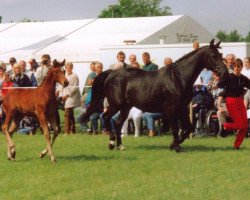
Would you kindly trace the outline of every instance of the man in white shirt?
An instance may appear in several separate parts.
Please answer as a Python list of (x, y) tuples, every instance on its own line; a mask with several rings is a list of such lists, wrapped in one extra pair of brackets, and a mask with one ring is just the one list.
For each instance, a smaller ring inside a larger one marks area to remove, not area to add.
[(35, 77), (37, 81), (38, 86), (42, 84), (48, 72), (51, 67), (51, 59), (49, 55), (48, 54), (44, 54), (41, 59), (42, 59), (41, 64), (41, 65), (37, 70), (35, 73)]

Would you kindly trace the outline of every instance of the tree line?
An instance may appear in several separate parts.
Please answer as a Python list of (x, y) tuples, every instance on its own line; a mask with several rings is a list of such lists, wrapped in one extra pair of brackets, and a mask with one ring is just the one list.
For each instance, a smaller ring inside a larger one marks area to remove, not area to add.
[[(118, 0), (118, 3), (113, 5), (108, 6), (108, 7), (101, 11), (98, 17), (101, 18), (112, 18), (133, 17), (157, 16), (167, 16), (172, 15), (171, 8), (167, 6), (161, 7), (162, 0)], [(222, 41), (223, 42), (250, 42), (250, 31), (246, 37), (241, 36), (241, 35), (237, 30), (233, 30), (228, 33), (226, 31), (220, 30), (216, 33), (216, 37)], [(21, 18), (20, 22), (31, 22), (42, 21), (40, 20), (32, 20), (26, 17), (22, 19)], [(0, 16), (0, 24), (2, 20), (2, 16)]]

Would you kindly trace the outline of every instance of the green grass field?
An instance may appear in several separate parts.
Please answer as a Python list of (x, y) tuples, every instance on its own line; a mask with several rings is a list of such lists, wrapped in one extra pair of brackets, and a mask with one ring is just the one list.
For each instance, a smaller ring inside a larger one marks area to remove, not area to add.
[(34, 199), (38, 200), (67, 199), (186, 199), (194, 200), (209, 199), (250, 199), (250, 193), (250, 139), (245, 140), (240, 151), (232, 150), (233, 136), (226, 138), (212, 138), (190, 139), (185, 142), (182, 147), (188, 152), (179, 154), (168, 149), (172, 136), (165, 136), (150, 138), (146, 136), (135, 138), (131, 136), (124, 138), (123, 143), (127, 147), (127, 151), (107, 150), (108, 137), (100, 135), (96, 136), (81, 134), (66, 136), (60, 135), (54, 146), (54, 152), (57, 158), (57, 164), (52, 164), (48, 156), (41, 160), (38, 155), (45, 146), (45, 140), (40, 133), (33, 136), (29, 136), (18, 134), (14, 134), (14, 141), (16, 145), (17, 155), (15, 162), (11, 162), (6, 159), (6, 144), (4, 136), (0, 135), (0, 161), (1, 165), (0, 176), (0, 200), (17, 199)]

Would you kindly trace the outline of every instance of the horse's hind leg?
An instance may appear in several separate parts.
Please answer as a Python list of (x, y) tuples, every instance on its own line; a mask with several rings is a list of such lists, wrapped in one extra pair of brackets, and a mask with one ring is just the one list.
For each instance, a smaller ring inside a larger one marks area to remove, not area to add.
[(10, 121), (11, 117), (9, 113), (8, 115), (6, 112), (6, 118), (2, 126), (2, 129), (6, 137), (7, 145), (7, 156), (8, 160), (13, 161), (15, 161), (16, 152), (15, 149), (15, 145), (12, 139), (12, 134), (9, 133), (8, 129), (11, 119)]
[(182, 131), (179, 137), (179, 144), (183, 143), (185, 140), (190, 134), (193, 131), (193, 127), (190, 120), (189, 115), (187, 109), (185, 112), (181, 114), (180, 119), (180, 125), (182, 129)]
[(179, 132), (178, 119), (175, 115), (171, 120), (171, 127), (173, 134), (173, 140), (171, 144), (170, 143), (170, 148), (171, 150), (175, 150), (176, 152), (180, 152), (182, 151), (180, 146), (179, 145), (179, 134), (178, 136)]

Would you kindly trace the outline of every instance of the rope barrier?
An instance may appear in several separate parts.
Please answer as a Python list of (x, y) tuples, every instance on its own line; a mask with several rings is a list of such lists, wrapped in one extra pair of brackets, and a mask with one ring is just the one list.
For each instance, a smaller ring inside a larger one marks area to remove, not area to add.
[[(37, 87), (4, 87), (1, 89), (35, 89), (39, 87)], [(73, 88), (80, 88), (80, 86), (68, 86), (66, 87)], [(84, 86), (84, 88), (90, 88), (93, 86)]]

